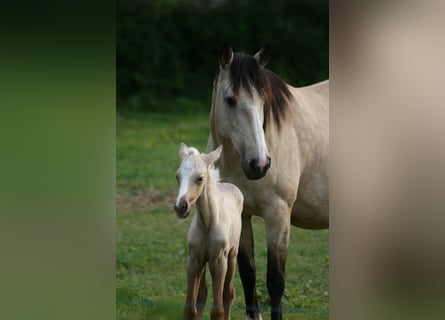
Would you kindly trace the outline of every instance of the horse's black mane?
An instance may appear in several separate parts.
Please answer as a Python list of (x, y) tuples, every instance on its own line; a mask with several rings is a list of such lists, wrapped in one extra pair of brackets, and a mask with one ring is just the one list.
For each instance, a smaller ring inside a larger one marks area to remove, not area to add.
[(239, 52), (234, 54), (232, 62), (230, 66), (230, 80), (233, 87), (233, 92), (236, 95), (242, 86), (252, 96), (252, 88), (255, 88), (263, 98), (265, 102), (264, 109), (264, 128), (265, 130), (270, 119), (270, 114), (272, 114), (277, 127), (280, 128), (281, 122), (284, 118), (289, 107), (289, 102), (293, 97), (285, 82), (274, 73), (261, 67), (253, 56)]

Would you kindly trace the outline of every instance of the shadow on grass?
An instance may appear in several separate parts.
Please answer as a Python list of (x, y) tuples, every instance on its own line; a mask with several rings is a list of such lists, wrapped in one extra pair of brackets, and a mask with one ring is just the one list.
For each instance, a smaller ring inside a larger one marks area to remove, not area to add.
[(122, 320), (127, 319), (144, 319), (173, 320), (177, 320), (178, 316), (182, 314), (182, 304), (174, 301), (162, 301), (162, 302), (145, 298), (140, 295), (137, 290), (126, 287), (122, 288), (118, 288), (116, 293), (117, 303), (121, 310), (121, 314), (118, 318)]

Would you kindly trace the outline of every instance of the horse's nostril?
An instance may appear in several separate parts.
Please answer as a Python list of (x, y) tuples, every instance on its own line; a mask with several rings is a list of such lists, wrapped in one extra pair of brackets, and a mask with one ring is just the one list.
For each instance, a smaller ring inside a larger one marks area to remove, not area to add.
[(256, 159), (252, 159), (254, 160), (251, 160), (249, 164), (249, 168), (254, 171), (258, 170), (258, 161)]
[(267, 163), (265, 167), (265, 169), (269, 169), (271, 164), (271, 158), (269, 157), (267, 157)]
[(187, 211), (188, 206), (187, 202), (184, 201), (181, 208), (182, 208), (182, 211), (185, 212)]

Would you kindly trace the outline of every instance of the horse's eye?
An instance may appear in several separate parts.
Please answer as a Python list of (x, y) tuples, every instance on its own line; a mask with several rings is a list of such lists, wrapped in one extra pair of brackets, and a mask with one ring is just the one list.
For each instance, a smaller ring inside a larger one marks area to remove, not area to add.
[(225, 98), (225, 102), (226, 102), (228, 106), (233, 107), (236, 105), (236, 100), (235, 98), (230, 96), (231, 97), (227, 97)]
[(201, 182), (204, 180), (204, 176), (200, 176), (198, 177), (197, 177), (196, 181), (200, 183)]

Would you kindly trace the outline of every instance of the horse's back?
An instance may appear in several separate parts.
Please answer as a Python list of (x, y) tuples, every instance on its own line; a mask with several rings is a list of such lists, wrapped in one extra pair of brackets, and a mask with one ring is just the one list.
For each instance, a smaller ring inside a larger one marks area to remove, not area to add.
[(294, 88), (297, 93), (297, 97), (299, 95), (303, 96), (310, 101), (311, 106), (316, 109), (320, 108), (319, 110), (323, 113), (329, 114), (329, 79), (321, 82), (310, 85), (304, 87)]
[(301, 88), (303, 88), (314, 91), (316, 93), (324, 96), (327, 97), (329, 96), (329, 79), (322, 81), (314, 84), (303, 87)]

